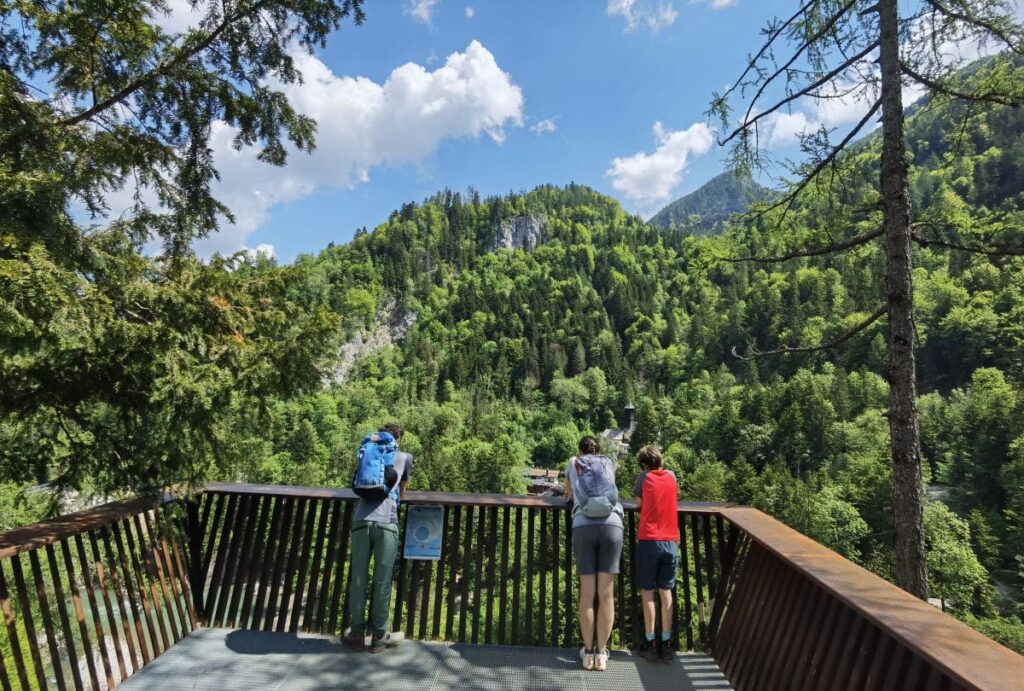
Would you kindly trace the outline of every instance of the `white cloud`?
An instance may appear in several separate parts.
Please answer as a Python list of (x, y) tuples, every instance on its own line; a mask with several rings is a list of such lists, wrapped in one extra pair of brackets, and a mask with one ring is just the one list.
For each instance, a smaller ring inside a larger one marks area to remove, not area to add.
[(416, 21), (426, 24), (430, 24), (432, 20), (434, 9), (440, 0), (411, 0), (406, 10), (409, 15), (413, 17)]
[(610, 16), (621, 16), (625, 21), (625, 32), (633, 31), (643, 24), (645, 25), (654, 33), (673, 24), (677, 17), (677, 13), (672, 2), (668, 0), (662, 1), (656, 4), (651, 0), (608, 0), (606, 13)]
[(529, 128), (532, 133), (539, 134), (552, 133), (556, 131), (557, 125), (554, 118), (548, 118), (538, 122)]
[(274, 205), (300, 200), (322, 187), (354, 187), (368, 181), (373, 167), (415, 165), (426, 160), (444, 140), (486, 135), (500, 144), (507, 126), (522, 126), (523, 95), (520, 89), (498, 65), (490, 52), (475, 40), (463, 51), (452, 54), (433, 72), (411, 62), (394, 69), (382, 85), (363, 77), (337, 76), (317, 58), (304, 53), (295, 55), (296, 65), (303, 74), (303, 83), (280, 86), (296, 109), (318, 121), (317, 148), (311, 155), (292, 151), (287, 166), (281, 168), (258, 162), (256, 149), (235, 150), (231, 145), (236, 130), (221, 121), (214, 124), (209, 144), (222, 178), (213, 191), (236, 215), (236, 224), (223, 224), (221, 231), (196, 243), (196, 251), (204, 256), (216, 252), (229, 253), (244, 248), (248, 235), (265, 221)]
[(737, 0), (690, 0), (691, 5), (701, 3), (708, 4), (714, 10), (718, 10), (727, 8), (736, 4)]
[(276, 254), (274, 245), (266, 243), (262, 243), (253, 248), (244, 247), (244, 250), (249, 256), (254, 258), (262, 256), (268, 258), (274, 258)]
[(465, 16), (468, 20), (469, 19), (473, 18), (475, 14), (475, 11), (473, 7), (469, 6), (468, 5), (465, 9)]
[(203, 17), (205, 5), (201, 4), (194, 8), (189, 0), (165, 0), (167, 13), (159, 11), (154, 13), (153, 21), (165, 31), (170, 34), (182, 33), (197, 26)]
[(646, 207), (666, 199), (671, 195), (672, 191), (682, 180), (690, 156), (708, 153), (713, 143), (713, 130), (704, 123), (696, 123), (685, 130), (674, 131), (665, 129), (661, 122), (656, 122), (653, 129), (659, 147), (652, 153), (639, 152), (629, 157), (613, 159), (605, 175), (611, 179), (613, 188), (625, 195), (630, 200)]

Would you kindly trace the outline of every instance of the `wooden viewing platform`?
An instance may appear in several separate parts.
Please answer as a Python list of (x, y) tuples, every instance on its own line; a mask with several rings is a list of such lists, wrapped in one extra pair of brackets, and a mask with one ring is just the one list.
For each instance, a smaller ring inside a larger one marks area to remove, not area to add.
[(637, 520), (634, 506), (627, 506), (625, 547), (617, 591), (613, 660), (607, 673), (583, 672), (578, 665), (575, 614), (577, 590), (571, 555), (571, 520), (564, 498), (412, 492), (405, 503), (445, 506), (440, 561), (397, 560), (392, 627), (410, 639), (401, 649), (373, 657), (343, 651), (331, 637), (347, 625), (348, 540), (354, 496), (349, 490), (212, 483), (194, 499), (129, 500), (0, 534), (0, 689), (75, 688), (349, 688), (364, 686), (376, 669), (397, 675), (389, 686), (402, 688), (524, 688), (951, 689), (1011, 689), (1023, 686), (1023, 658), (755, 509), (721, 504), (680, 503), (681, 562), (673, 624), (679, 657), (675, 666), (639, 662), (629, 654), (642, 632), (638, 593), (630, 584)]

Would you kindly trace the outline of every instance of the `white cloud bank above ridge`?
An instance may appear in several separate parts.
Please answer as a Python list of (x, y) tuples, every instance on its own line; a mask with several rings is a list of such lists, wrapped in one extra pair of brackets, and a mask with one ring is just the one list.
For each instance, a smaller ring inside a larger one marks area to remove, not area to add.
[(645, 210), (669, 198), (675, 188), (682, 180), (690, 157), (707, 153), (714, 143), (713, 129), (704, 123), (696, 123), (685, 130), (672, 131), (665, 128), (661, 122), (656, 122), (652, 130), (659, 145), (653, 153), (639, 152), (632, 156), (614, 158), (604, 174), (611, 179), (612, 187)]
[(222, 121), (214, 123), (209, 144), (221, 177), (213, 193), (235, 213), (236, 224), (223, 223), (221, 231), (195, 243), (198, 254), (230, 253), (245, 247), (248, 235), (266, 221), (271, 207), (305, 198), (321, 187), (352, 187), (368, 181), (373, 167), (412, 165), (423, 163), (444, 140), (486, 135), (496, 142), (503, 142), (506, 126), (522, 127), (524, 99), (521, 90), (497, 64), (492, 54), (475, 39), (464, 51), (451, 54), (442, 65), (432, 71), (412, 62), (394, 69), (382, 85), (363, 77), (337, 76), (314, 55), (296, 54), (296, 66), (303, 73), (303, 83), (280, 86), (296, 109), (318, 121), (317, 147), (312, 154), (292, 151), (285, 168), (259, 162), (256, 148), (235, 149), (230, 145), (237, 131)]
[(636, 30), (640, 25), (645, 25), (654, 33), (673, 24), (678, 15), (672, 2), (664, 1), (656, 3), (651, 0), (608, 0), (606, 12), (610, 16), (621, 16), (625, 21), (624, 31), (629, 32)]

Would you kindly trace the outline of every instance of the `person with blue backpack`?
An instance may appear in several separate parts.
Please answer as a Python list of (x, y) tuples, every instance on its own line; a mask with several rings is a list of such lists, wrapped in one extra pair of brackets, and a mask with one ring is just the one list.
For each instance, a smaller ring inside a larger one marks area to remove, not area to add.
[(623, 543), (623, 508), (619, 501), (616, 483), (616, 466), (613, 460), (600, 454), (599, 443), (593, 436), (585, 436), (578, 444), (578, 455), (569, 460), (566, 473), (568, 498), (573, 502), (572, 545), (580, 582), (579, 619), (583, 646), (579, 652), (585, 670), (605, 671), (608, 660), (608, 645), (614, 621), (614, 581), (620, 570), (620, 560)]
[(353, 490), (359, 497), (354, 509), (351, 537), (351, 577), (348, 594), (351, 623), (342, 640), (355, 651), (366, 650), (365, 636), (367, 631), (366, 604), (370, 581), (369, 570), (371, 554), (374, 562), (372, 581), (372, 604), (369, 621), (371, 637), (369, 652), (378, 653), (399, 643), (400, 639), (386, 630), (390, 606), (394, 562), (399, 547), (398, 510), (399, 502), (403, 499), (413, 463), (413, 456), (398, 450), (404, 429), (397, 424), (389, 423), (364, 438), (358, 451)]

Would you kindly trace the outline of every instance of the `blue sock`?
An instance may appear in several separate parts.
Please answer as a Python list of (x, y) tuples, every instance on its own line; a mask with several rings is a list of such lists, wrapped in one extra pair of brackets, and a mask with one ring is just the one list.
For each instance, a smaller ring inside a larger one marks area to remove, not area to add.
[(653, 642), (655, 639), (655, 634), (652, 632), (647, 632), (646, 634), (645, 632), (645, 637), (648, 642)]
[(669, 641), (671, 638), (671, 633), (669, 632), (662, 632), (661, 635), (661, 639), (664, 643), (665, 642)]

